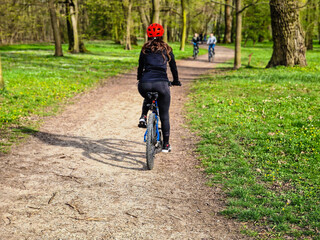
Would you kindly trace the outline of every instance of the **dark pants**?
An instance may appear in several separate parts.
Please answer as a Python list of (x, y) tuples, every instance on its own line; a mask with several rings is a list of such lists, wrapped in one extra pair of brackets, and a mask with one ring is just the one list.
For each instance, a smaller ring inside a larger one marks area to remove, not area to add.
[(169, 85), (167, 81), (158, 81), (154, 82), (139, 82), (138, 86), (138, 90), (142, 97), (145, 98), (142, 108), (142, 113), (143, 115), (147, 115), (149, 109), (146, 105), (147, 92), (158, 92), (159, 95), (157, 100), (158, 104), (161, 123), (162, 132), (164, 137), (164, 141), (168, 143), (169, 139), (170, 131), (169, 110), (171, 97), (170, 93), (170, 89)]

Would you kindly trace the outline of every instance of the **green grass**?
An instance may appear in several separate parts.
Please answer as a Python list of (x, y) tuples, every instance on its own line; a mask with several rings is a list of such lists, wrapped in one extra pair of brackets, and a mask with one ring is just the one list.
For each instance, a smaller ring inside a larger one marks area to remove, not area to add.
[[(191, 127), (203, 138), (197, 147), (207, 174), (211, 177), (210, 184), (223, 184), (228, 197), (227, 206), (222, 213), (245, 222), (249, 221), (258, 226), (256, 230), (265, 233), (260, 237), (280, 239), (290, 236), (294, 239), (319, 239), (320, 220), (320, 68), (318, 64), (320, 60), (320, 46), (316, 46), (315, 50), (307, 53), (308, 66), (304, 68), (298, 67), (289, 68), (281, 67), (270, 69), (264, 69), (273, 53), (270, 44), (261, 44), (253, 47), (242, 48), (243, 63), (247, 63), (249, 54), (253, 52), (251, 68), (244, 67), (237, 71), (222, 70), (216, 74), (199, 79), (194, 85), (188, 106)], [(227, 67), (232, 67), (232, 62)]]
[[(53, 57), (54, 47), (47, 44), (37, 44), (2, 46), (0, 48), (0, 53), (2, 62), (3, 76), (5, 83), (5, 90), (0, 91), (0, 152), (6, 152), (10, 149), (10, 145), (20, 139), (22, 133), (18, 130), (25, 125), (36, 127), (41, 116), (49, 115), (56, 112), (60, 105), (77, 94), (97, 85), (97, 83), (117, 74), (126, 72), (137, 66), (141, 46), (134, 46), (132, 51), (125, 51), (121, 45), (115, 44), (109, 41), (86, 42), (86, 46), (90, 53), (84, 54), (71, 54), (67, 52), (67, 46), (63, 45), (64, 57)], [(192, 56), (192, 45), (186, 46), (185, 52), (179, 51), (179, 43), (171, 43), (175, 55), (177, 59)]]

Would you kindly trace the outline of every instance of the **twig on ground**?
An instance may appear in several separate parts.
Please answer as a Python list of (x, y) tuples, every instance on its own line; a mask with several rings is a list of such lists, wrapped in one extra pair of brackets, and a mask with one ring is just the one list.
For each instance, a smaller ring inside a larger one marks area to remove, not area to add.
[(132, 217), (137, 218), (139, 217), (137, 216), (136, 216), (127, 212), (124, 213)]
[(84, 213), (84, 212), (79, 209), (75, 204), (71, 203), (65, 203), (65, 204), (76, 211), (81, 215), (85, 214)]
[(27, 207), (31, 209), (40, 210), (42, 208), (38, 207), (28, 206)]
[(96, 217), (88, 217), (82, 218), (74, 217), (70, 217), (73, 219), (81, 221), (107, 221), (105, 219)]
[(48, 204), (50, 204), (54, 198), (56, 196), (57, 192), (54, 192), (50, 198), (48, 202)]
[(70, 175), (63, 175), (55, 173), (55, 175), (59, 176), (66, 179), (70, 179), (80, 184), (81, 183), (78, 179), (80, 178)]

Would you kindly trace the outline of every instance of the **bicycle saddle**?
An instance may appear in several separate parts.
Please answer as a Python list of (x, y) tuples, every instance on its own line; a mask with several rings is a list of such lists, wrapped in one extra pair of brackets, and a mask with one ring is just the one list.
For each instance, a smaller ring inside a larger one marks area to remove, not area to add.
[(149, 92), (147, 93), (148, 99), (153, 100), (157, 100), (158, 96), (158, 92)]

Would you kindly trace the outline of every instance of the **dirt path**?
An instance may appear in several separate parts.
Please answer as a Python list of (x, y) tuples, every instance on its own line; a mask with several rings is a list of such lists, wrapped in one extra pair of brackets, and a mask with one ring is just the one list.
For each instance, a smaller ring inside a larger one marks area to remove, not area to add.
[[(175, 239), (241, 239), (237, 224), (216, 214), (221, 209), (220, 192), (205, 185), (204, 175), (194, 167), (198, 164), (193, 154), (193, 145), (190, 134), (183, 126), (184, 121), (182, 111), (190, 83), (193, 79), (211, 69), (213, 65), (206, 62), (207, 56), (202, 56), (196, 61), (188, 60), (178, 61), (178, 68), (183, 87), (172, 88), (171, 118), (172, 130), (171, 144), (174, 151), (170, 154), (157, 154), (154, 171), (145, 171), (145, 146), (142, 140), (145, 131), (136, 127), (142, 101), (136, 89), (136, 71), (120, 77), (111, 79), (107, 84), (75, 99), (75, 104), (68, 106), (63, 113), (46, 121), (39, 132), (32, 137), (24, 144), (13, 149), (12, 154), (0, 158), (0, 239)], [(231, 50), (217, 47), (216, 61), (221, 63), (234, 55)]]

